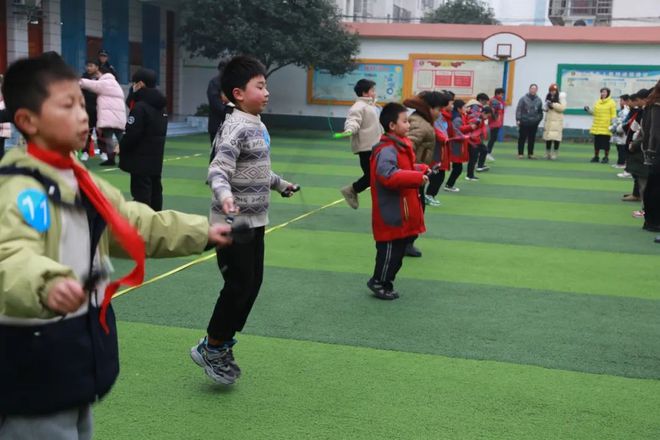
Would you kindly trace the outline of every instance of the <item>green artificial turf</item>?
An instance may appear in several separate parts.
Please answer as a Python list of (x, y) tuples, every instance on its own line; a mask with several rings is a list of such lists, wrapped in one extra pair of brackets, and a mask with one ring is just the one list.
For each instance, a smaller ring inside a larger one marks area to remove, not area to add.
[[(236, 351), (245, 376), (231, 389), (214, 386), (188, 358), (188, 350), (204, 332), (222, 283), (213, 258), (126, 294), (113, 302), (119, 318), (122, 373), (113, 393), (96, 407), (96, 439), (309, 439), (659, 439), (660, 317), (660, 248), (629, 213), (640, 205), (620, 202), (621, 195), (630, 192), (632, 180), (615, 178), (617, 171), (606, 165), (587, 163), (592, 154), (588, 145), (562, 145), (559, 161), (516, 160), (513, 143), (496, 145), (497, 160), (479, 182), (458, 181), (461, 193), (438, 195), (443, 206), (427, 208), (427, 233), (416, 242), (425, 254), (422, 259), (406, 259), (396, 282), (402, 298), (388, 303), (371, 298), (365, 284), (373, 268), (375, 252), (370, 224), (370, 199), (368, 191), (360, 195), (360, 210), (354, 211), (341, 202), (267, 234), (265, 282)], [(304, 188), (293, 199), (271, 198), (270, 225), (275, 226), (340, 199), (339, 189), (359, 176), (358, 162), (346, 141), (333, 141), (323, 132), (274, 130), (272, 134), (273, 170)], [(209, 141), (205, 135), (168, 139), (164, 172), (165, 207), (207, 216), (211, 192), (205, 183)], [(147, 279), (161, 274), (197, 258), (147, 261)], [(117, 170), (99, 169), (95, 160), (89, 166), (127, 193), (129, 176)], [(118, 274), (130, 269), (131, 262), (115, 260)]]

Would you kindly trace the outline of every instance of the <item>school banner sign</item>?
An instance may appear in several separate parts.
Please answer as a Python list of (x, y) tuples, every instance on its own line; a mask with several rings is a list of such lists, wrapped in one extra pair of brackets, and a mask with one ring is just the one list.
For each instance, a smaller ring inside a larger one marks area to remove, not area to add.
[(606, 87), (611, 90), (611, 96), (616, 99), (623, 94), (632, 94), (643, 88), (652, 88), (660, 79), (660, 66), (612, 65), (565, 64), (559, 64), (557, 71), (557, 83), (562, 91), (567, 92), (568, 106), (566, 113), (573, 114), (587, 114), (583, 111), (584, 106), (592, 106), (599, 97), (600, 88)]

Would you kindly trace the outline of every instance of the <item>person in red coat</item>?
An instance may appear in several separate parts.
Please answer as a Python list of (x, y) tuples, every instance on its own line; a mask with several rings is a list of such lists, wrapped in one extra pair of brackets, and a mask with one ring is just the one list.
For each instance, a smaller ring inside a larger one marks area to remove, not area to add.
[(417, 236), (425, 231), (424, 218), (418, 189), (428, 181), (429, 166), (422, 164), (415, 164), (415, 154), (411, 142), (406, 136), (410, 127), (406, 108), (399, 103), (389, 103), (383, 107), (379, 120), (385, 132), (377, 145), (373, 148), (370, 160), (370, 181), (372, 200), (372, 227), (377, 249), (376, 261), (373, 275), (367, 285), (377, 298), (388, 300), (396, 299), (400, 295), (394, 290), (393, 282), (402, 264), (407, 244)]

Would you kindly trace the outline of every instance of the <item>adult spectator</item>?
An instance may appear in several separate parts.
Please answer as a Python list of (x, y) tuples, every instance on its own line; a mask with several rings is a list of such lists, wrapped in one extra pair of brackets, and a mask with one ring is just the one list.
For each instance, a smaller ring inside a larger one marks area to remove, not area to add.
[[(656, 232), (660, 232), (660, 80), (653, 89), (647, 99), (642, 119), (642, 140), (641, 144), (645, 163), (649, 168), (649, 173), (646, 188), (643, 194), (645, 217), (644, 229)], [(655, 241), (660, 244), (660, 237), (657, 237)]]
[(119, 143), (123, 135), (126, 124), (126, 109), (124, 101), (124, 96), (122, 88), (107, 67), (100, 66), (101, 75), (98, 80), (81, 79), (80, 83), (83, 90), (88, 90), (94, 92), (97, 96), (97, 132), (100, 132), (99, 143), (99, 147), (102, 152), (102, 157), (103, 161), (100, 166), (115, 166), (115, 154), (113, 140), (113, 134)]
[(163, 202), (161, 177), (162, 173), (164, 150), (167, 128), (166, 98), (156, 87), (156, 73), (149, 69), (141, 68), (132, 76), (132, 85), (134, 105), (127, 120), (126, 131), (120, 142), (119, 168), (131, 174), (130, 185), (131, 194), (134, 200), (149, 205), (154, 211), (161, 211)]
[(218, 74), (209, 81), (207, 89), (207, 96), (209, 107), (208, 130), (210, 141), (212, 144), (220, 126), (224, 120), (226, 115), (226, 100), (223, 96), (220, 85), (222, 72), (226, 64), (224, 60), (217, 64)]
[(557, 84), (551, 84), (544, 105), (544, 111), (546, 111), (546, 117), (544, 127), (543, 138), (546, 142), (546, 159), (553, 160), (557, 159), (559, 147), (562, 140), (563, 134), (564, 112), (567, 105), (566, 92), (559, 92)]
[(518, 148), (518, 159), (524, 159), (525, 140), (528, 146), (528, 159), (535, 159), (534, 154), (534, 146), (538, 127), (543, 117), (543, 105), (541, 99), (537, 96), (538, 88), (537, 84), (531, 84), (528, 93), (519, 100), (516, 111), (516, 123), (519, 127)]
[(98, 53), (99, 68), (103, 68), (105, 69), (115, 77), (115, 79), (119, 79), (116, 71), (114, 67), (110, 64), (108, 52), (103, 49), (101, 49)]
[(611, 92), (609, 88), (605, 87), (600, 89), (600, 97), (595, 103), (593, 107), (585, 106), (584, 110), (593, 115), (593, 123), (590, 132), (594, 137), (594, 156), (591, 160), (592, 164), (599, 162), (599, 154), (600, 150), (604, 150), (604, 156), (601, 162), (605, 164), (609, 162), (610, 139), (612, 134), (610, 130), (610, 126), (617, 115), (616, 108), (616, 104), (610, 96)]
[[(88, 118), (89, 133), (87, 143), (81, 156), (81, 161), (87, 161), (90, 155), (89, 149), (93, 148), (91, 140), (92, 140), (92, 135), (97, 123), (97, 97), (95, 93), (89, 90), (83, 89), (82, 91), (85, 101), (85, 105)], [(85, 72), (80, 77), (91, 80), (96, 80), (100, 77), (99, 66), (99, 62), (94, 60), (87, 60)]]

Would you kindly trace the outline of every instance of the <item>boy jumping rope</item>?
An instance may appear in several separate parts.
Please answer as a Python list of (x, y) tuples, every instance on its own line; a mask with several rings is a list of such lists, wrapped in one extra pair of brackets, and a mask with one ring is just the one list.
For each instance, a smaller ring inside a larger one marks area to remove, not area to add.
[(377, 252), (374, 273), (367, 285), (377, 299), (392, 300), (400, 296), (394, 288), (393, 283), (402, 264), (407, 245), (417, 236), (425, 231), (424, 218), (420, 196), (419, 188), (428, 182), (428, 166), (424, 164), (415, 164), (415, 155), (411, 142), (406, 136), (410, 127), (406, 107), (397, 103), (387, 103), (380, 114), (380, 122), (385, 131), (381, 138), (380, 143), (374, 147), (371, 161), (372, 226)]
[(376, 105), (376, 83), (367, 79), (360, 79), (355, 85), (354, 90), (358, 98), (350, 109), (345, 122), (344, 134), (351, 135), (351, 145), (353, 153), (359, 156), (359, 160), (363, 175), (352, 184), (343, 187), (340, 191), (349, 206), (356, 210), (359, 206), (358, 194), (370, 187), (370, 170), (369, 162), (373, 146), (378, 142), (382, 133), (382, 129), (378, 119), (378, 109)]
[(209, 168), (208, 178), (213, 194), (211, 220), (220, 222), (231, 221), (245, 231), (236, 237), (233, 244), (217, 253), (218, 266), (225, 282), (212, 314), (207, 330), (207, 336), (191, 349), (190, 354), (192, 359), (214, 382), (227, 385), (232, 384), (240, 377), (241, 371), (234, 358), (232, 347), (236, 344), (235, 334), (242, 330), (259, 292), (263, 277), (265, 227), (268, 223), (268, 214), (270, 190), (276, 190), (287, 198), (300, 188), (286, 181), (271, 171), (270, 152), (270, 136), (259, 115), (263, 112), (268, 102), (269, 93), (266, 88), (265, 67), (255, 58), (239, 56), (232, 59), (226, 66), (221, 79), (222, 91), (237, 108), (227, 117), (214, 141), (215, 156)]
[[(209, 227), (207, 218), (170, 211), (157, 213), (141, 203), (125, 201), (119, 190), (90, 173), (74, 158), (73, 153), (85, 147), (89, 130), (85, 103), (76, 75), (57, 54), (50, 52), (35, 58), (16, 61), (7, 71), (3, 92), (11, 119), (28, 142), (27, 149), (14, 148), (0, 163), (0, 345), (3, 355), (0, 365), (0, 438), (16, 440), (86, 440), (92, 437), (91, 404), (107, 395), (118, 376), (119, 366), (115, 317), (109, 300), (120, 285), (138, 285), (143, 281), (145, 256), (168, 257), (200, 253), (209, 245), (228, 245), (230, 228), (226, 225)], [(136, 265), (130, 274), (110, 284), (106, 261), (109, 255), (131, 257)]]

